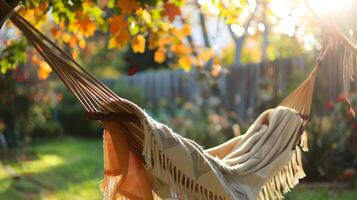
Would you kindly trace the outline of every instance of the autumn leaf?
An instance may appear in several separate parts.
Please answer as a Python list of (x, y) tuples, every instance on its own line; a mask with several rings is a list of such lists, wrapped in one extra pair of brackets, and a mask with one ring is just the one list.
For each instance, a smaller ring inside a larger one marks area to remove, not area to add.
[(168, 17), (171, 22), (177, 17), (175, 16), (181, 15), (181, 13), (180, 8), (175, 5), (176, 4), (170, 3), (166, 3), (164, 6), (164, 10), (163, 15)]
[(128, 31), (128, 30), (125, 29), (112, 36), (111, 37), (109, 41), (108, 47), (109, 49), (116, 48), (121, 48), (129, 41), (130, 35)]
[(115, 16), (110, 18), (108, 22), (110, 26), (110, 33), (115, 34), (116, 34), (122, 30), (127, 28), (128, 27), (128, 23), (121, 14), (120, 16)]
[(186, 72), (190, 71), (192, 63), (191, 62), (191, 58), (188, 56), (182, 56), (184, 57), (180, 57), (178, 61), (179, 67), (180, 67), (186, 71)]
[(77, 19), (71, 24), (69, 28), (74, 32), (78, 32), (84, 35), (84, 37), (88, 37), (86, 38), (93, 36), (93, 35), (97, 28), (96, 23), (93, 21), (87, 16), (82, 16), (81, 18)]
[(139, 7), (139, 4), (137, 0), (118, 0), (117, 2), (117, 6), (120, 8), (121, 12), (122, 15), (125, 16), (130, 14)]
[(158, 44), (158, 35), (153, 33), (148, 34), (151, 36), (149, 36), (148, 47), (151, 51), (152, 50), (156, 49), (156, 48)]
[(80, 39), (78, 43), (78, 46), (82, 49), (84, 49), (86, 46), (86, 41), (84, 39)]
[(51, 31), (52, 35), (56, 38), (57, 38), (57, 39), (61, 37), (61, 32), (56, 28), (52, 28)]
[(71, 54), (73, 59), (77, 59), (79, 55), (78, 56), (78, 51), (72, 51), (72, 53)]
[(183, 35), (186, 36), (187, 36), (191, 35), (192, 31), (191, 30), (191, 26), (187, 24), (184, 24), (181, 30)]
[(70, 42), (68, 42), (70, 47), (73, 48), (75, 47), (78, 41), (78, 39), (74, 34), (69, 41)]
[(146, 42), (145, 38), (141, 35), (137, 35), (133, 40), (131, 43), (131, 47), (132, 47), (134, 53), (144, 53), (145, 49), (145, 42)]
[(162, 48), (158, 48), (155, 52), (154, 57), (155, 62), (159, 63), (160, 64), (164, 62), (166, 58), (165, 52), (164, 48), (160, 47)]
[(71, 35), (68, 33), (64, 33), (62, 37), (63, 42), (65, 43), (69, 43), (69, 42), (71, 39)]
[(191, 53), (191, 48), (186, 46), (187, 45), (181, 44), (175, 44), (171, 46), (171, 51), (177, 54), (187, 54)]
[(38, 72), (37, 70), (39, 80), (46, 80), (49, 76), (52, 71), (50, 67), (47, 63), (48, 62), (43, 61), (39, 61), (38, 70)]
[(136, 65), (134, 65), (132, 66), (128, 69), (128, 75), (131, 76), (135, 74), (136, 72), (137, 74), (138, 68)]
[(149, 12), (148, 11), (141, 8), (137, 10), (136, 13), (137, 15), (141, 17), (146, 24), (151, 24), (151, 16)]
[(211, 49), (205, 49), (203, 50), (199, 53), (197, 57), (198, 59), (203, 61), (206, 62), (212, 58), (214, 54), (214, 51)]
[(162, 37), (158, 39), (158, 43), (157, 41), (159, 47), (162, 47), (166, 45), (171, 43), (172, 41), (172, 37)]
[(222, 66), (218, 64), (217, 64), (213, 65), (213, 66), (211, 70), (211, 76), (214, 77), (218, 77), (220, 73), (222, 70)]

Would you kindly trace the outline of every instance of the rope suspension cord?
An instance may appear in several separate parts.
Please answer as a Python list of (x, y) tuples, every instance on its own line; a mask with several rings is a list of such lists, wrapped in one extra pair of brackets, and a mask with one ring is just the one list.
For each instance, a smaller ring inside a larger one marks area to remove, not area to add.
[(312, 70), (309, 75), (303, 83), (302, 83), (290, 94), (280, 103), (280, 105), (292, 108), (296, 110), (299, 113), (304, 116), (309, 116), (311, 111), (311, 106), (315, 83), (318, 71), (320, 68), (321, 63), (326, 54), (326, 53), (329, 48), (329, 43), (325, 42), (322, 42), (322, 47), (316, 59), (315, 64)]

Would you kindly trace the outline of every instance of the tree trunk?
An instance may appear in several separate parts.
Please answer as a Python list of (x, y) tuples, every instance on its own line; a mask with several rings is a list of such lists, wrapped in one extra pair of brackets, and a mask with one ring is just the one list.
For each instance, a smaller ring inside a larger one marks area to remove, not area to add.
[[(240, 37), (236, 36), (234, 32), (233, 32), (229, 26), (228, 27), (228, 28), (234, 41), (235, 45), (235, 49), (234, 66), (238, 66), (241, 65), (242, 52), (245, 39), (245, 34), (244, 34)], [(253, 12), (251, 14), (249, 18), (243, 26), (246, 30), (247, 30), (254, 18), (256, 13), (257, 9), (256, 9), (258, 5), (256, 5)]]
[(204, 42), (204, 43), (207, 48), (211, 48), (211, 46), (208, 35), (208, 32), (205, 21), (206, 21), (205, 18), (204, 14), (200, 11), (199, 15), (200, 19), (200, 23), (202, 31)]
[(267, 2), (265, 1), (263, 1), (263, 5), (262, 22), (263, 23), (265, 28), (263, 34), (262, 51), (262, 61), (267, 61), (268, 59), (268, 55), (269, 37), (268, 38), (270, 29), (267, 23)]

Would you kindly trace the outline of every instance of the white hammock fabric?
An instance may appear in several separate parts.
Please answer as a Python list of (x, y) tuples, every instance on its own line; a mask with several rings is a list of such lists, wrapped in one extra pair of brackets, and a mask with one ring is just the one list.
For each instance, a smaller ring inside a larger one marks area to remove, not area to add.
[(297, 112), (285, 107), (279, 106), (260, 115), (255, 122), (244, 135), (235, 138), (221, 145), (206, 151), (194, 142), (175, 133), (166, 126), (148, 117), (145, 131), (144, 154), (146, 166), (153, 178), (153, 191), (163, 199), (236, 199), (244, 200), (267, 199), (281, 199), (283, 193), (288, 191), (298, 183), (300, 178), (305, 176), (302, 166), (300, 149), (296, 144), (300, 139), (302, 132), (303, 120)]

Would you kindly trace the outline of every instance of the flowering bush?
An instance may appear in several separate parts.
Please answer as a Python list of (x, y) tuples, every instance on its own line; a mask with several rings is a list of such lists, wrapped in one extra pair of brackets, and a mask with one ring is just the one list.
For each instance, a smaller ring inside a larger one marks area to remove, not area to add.
[[(310, 144), (309, 146), (310, 150), (306, 155), (306, 168), (309, 179), (320, 180), (348, 181), (354, 184), (357, 179), (356, 171), (357, 167), (357, 118), (353, 117), (353, 113), (344, 96), (338, 96), (336, 101), (328, 101), (325, 105), (326, 110), (328, 110), (329, 115), (313, 119), (308, 129), (310, 140)], [(357, 100), (352, 98), (352, 103), (353, 107), (356, 107)]]

